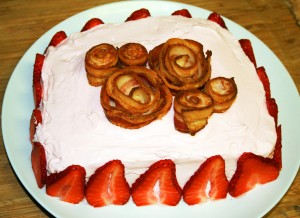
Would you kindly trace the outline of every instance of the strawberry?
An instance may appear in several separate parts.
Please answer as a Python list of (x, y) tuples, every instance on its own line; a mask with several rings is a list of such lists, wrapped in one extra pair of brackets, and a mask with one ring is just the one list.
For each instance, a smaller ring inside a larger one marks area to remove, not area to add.
[(35, 108), (38, 108), (40, 104), (42, 97), (43, 90), (41, 82), (41, 77), (42, 69), (45, 57), (45, 56), (40, 54), (36, 54), (36, 55), (33, 72), (33, 93)]
[(281, 126), (278, 126), (276, 129), (277, 136), (277, 140), (275, 146), (273, 155), (273, 159), (276, 163), (279, 170), (283, 169), (282, 168), (282, 139)]
[(216, 200), (226, 198), (228, 190), (229, 183), (225, 174), (225, 161), (220, 155), (216, 155), (209, 158), (203, 163), (189, 180), (185, 185), (183, 189), (183, 198), (186, 203), (190, 205), (198, 204), (206, 201), (208, 198), (205, 192), (208, 182), (210, 182), (211, 187), (208, 195), (211, 200)]
[(130, 197), (130, 188), (125, 178), (124, 173), (125, 173), (124, 166), (120, 160), (112, 160), (97, 169), (93, 175), (92, 175), (87, 183), (85, 194), (87, 200), (89, 204), (95, 207), (99, 207), (111, 204), (119, 205), (123, 205), (127, 203)]
[(265, 92), (266, 99), (270, 98), (271, 97), (270, 84), (269, 79), (267, 75), (264, 67), (259, 67), (255, 70), (257, 71), (257, 75), (258, 75), (263, 85)]
[(85, 179), (86, 172), (84, 168), (78, 165), (71, 165), (64, 170), (60, 172), (51, 174), (47, 177), (46, 186), (46, 193), (51, 196), (56, 197), (58, 197), (63, 201), (71, 203), (76, 204), (83, 200), (84, 199)]
[(150, 12), (146, 9), (145, 8), (141, 8), (141, 9), (134, 11), (125, 21), (125, 22), (130, 21), (136, 20), (149, 17), (151, 16)]
[(60, 31), (56, 33), (55, 33), (50, 42), (48, 46), (54, 46), (54, 47), (56, 46), (60, 43), (67, 38), (67, 36), (65, 32), (64, 31)]
[(187, 9), (183, 9), (175, 11), (171, 14), (174, 15), (178, 15), (189, 18), (193, 18), (192, 17), (190, 13)]
[(38, 109), (34, 109), (32, 112), (32, 113), (30, 121), (30, 141), (32, 142), (33, 139), (36, 131), (36, 126), (37, 128), (38, 124), (41, 124), (42, 122), (42, 115), (40, 110)]
[(81, 32), (88, 30), (92, 28), (101, 24), (105, 24), (104, 23), (101, 19), (97, 18), (93, 18), (88, 21), (86, 23), (82, 29), (81, 28)]
[[(173, 206), (177, 205), (181, 198), (182, 191), (177, 181), (176, 174), (175, 163), (171, 160), (165, 159), (167, 160), (161, 160), (156, 162), (150, 166), (148, 170), (137, 179), (133, 184), (131, 190), (134, 203), (138, 206), (143, 206), (153, 204), (159, 202), (166, 205)], [(159, 186), (159, 192), (157, 193), (155, 189), (157, 182)]]
[(257, 64), (256, 66), (256, 61), (252, 45), (250, 40), (248, 39), (240, 39), (239, 42), (241, 46), (241, 47), (246, 55), (249, 59), (254, 65), (256, 68)]
[(234, 197), (238, 197), (252, 189), (258, 184), (264, 184), (272, 181), (276, 179), (279, 174), (279, 170), (276, 162), (269, 158), (265, 158), (261, 156), (256, 155), (252, 153), (245, 152), (239, 157), (237, 164), (237, 168), (235, 173), (230, 181), (229, 186), (229, 194)]
[(212, 12), (208, 17), (207, 19), (214, 22), (218, 24), (222, 27), (226, 29), (227, 29), (227, 26), (226, 26), (224, 21), (222, 17), (217, 13), (216, 12)]
[(31, 159), (32, 167), (36, 180), (38, 187), (41, 188), (43, 187), (46, 181), (47, 176), (46, 165), (46, 157), (44, 148), (42, 144), (38, 142), (34, 142), (31, 154)]
[(266, 101), (267, 107), (269, 114), (273, 117), (275, 121), (275, 125), (277, 126), (278, 120), (278, 107), (275, 99), (273, 98), (267, 98)]

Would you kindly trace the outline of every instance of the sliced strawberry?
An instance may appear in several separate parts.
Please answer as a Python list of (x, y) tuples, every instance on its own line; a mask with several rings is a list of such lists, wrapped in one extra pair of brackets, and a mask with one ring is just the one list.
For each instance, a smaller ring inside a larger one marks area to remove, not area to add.
[(266, 101), (267, 107), (269, 114), (273, 117), (275, 121), (275, 125), (277, 126), (278, 120), (278, 107), (275, 99), (273, 98), (267, 98)]
[(42, 122), (42, 115), (40, 110), (38, 109), (34, 109), (32, 112), (32, 113), (30, 121), (30, 141), (32, 142), (33, 139), (36, 131), (36, 126), (37, 128), (38, 124), (41, 124)]
[(81, 28), (81, 32), (88, 30), (92, 28), (101, 24), (105, 24), (104, 23), (101, 19), (97, 18), (93, 18), (88, 21), (86, 23), (82, 29)]
[[(182, 191), (177, 181), (176, 174), (175, 163), (171, 160), (160, 160), (149, 167), (149, 169), (136, 180), (133, 184), (131, 189), (133, 201), (137, 206), (141, 206), (153, 204), (160, 202), (162, 204), (173, 206), (177, 205), (181, 198), (181, 193)], [(155, 190), (159, 188), (159, 191)], [(156, 184), (158, 185), (156, 188)]]
[(46, 157), (44, 148), (42, 144), (38, 142), (34, 142), (31, 154), (31, 159), (32, 167), (36, 180), (38, 187), (41, 188), (43, 187), (46, 181), (47, 176), (46, 165)]
[(89, 204), (95, 207), (99, 207), (111, 204), (119, 205), (123, 205), (127, 203), (130, 197), (130, 188), (125, 178), (124, 173), (125, 173), (124, 166), (120, 160), (113, 160), (98, 168), (94, 174), (92, 175), (87, 183), (85, 194), (87, 200)]
[(125, 22), (130, 21), (136, 20), (144, 18), (150, 17), (151, 15), (148, 9), (142, 8), (140, 9), (135, 11), (127, 18)]
[(86, 173), (84, 168), (78, 165), (71, 165), (64, 170), (60, 172), (51, 174), (47, 177), (46, 186), (46, 193), (51, 196), (60, 198), (60, 200), (71, 203), (76, 204), (83, 200), (84, 198), (85, 181), (85, 177)]
[(64, 31), (60, 31), (56, 33), (55, 33), (51, 40), (49, 44), (49, 46), (54, 46), (54, 47), (58, 45), (60, 43), (67, 38), (67, 36), (65, 32)]
[(275, 146), (273, 155), (273, 159), (277, 164), (278, 169), (281, 170), (282, 168), (282, 136), (281, 125), (276, 128), (277, 138), (277, 140)]
[(259, 67), (255, 70), (257, 71), (257, 75), (258, 75), (263, 85), (265, 91), (265, 95), (267, 99), (271, 97), (270, 84), (269, 79), (266, 72), (264, 67)]
[(226, 26), (224, 21), (222, 17), (217, 13), (216, 12), (212, 12), (208, 17), (207, 19), (214, 22), (218, 24), (222, 27), (226, 29), (227, 29), (227, 26)]
[(41, 82), (41, 77), (42, 69), (45, 57), (45, 56), (40, 54), (36, 54), (36, 55), (33, 72), (33, 93), (35, 108), (38, 108), (40, 104), (42, 98), (43, 90)]
[(256, 68), (257, 64), (256, 66), (256, 61), (252, 45), (250, 40), (248, 39), (240, 39), (239, 42), (244, 52), (249, 59), (254, 65)]
[(183, 198), (186, 203), (190, 205), (198, 204), (207, 201), (208, 199), (206, 192), (206, 188), (209, 181), (210, 183), (210, 190), (208, 194), (211, 200), (216, 200), (226, 198), (228, 190), (229, 183), (225, 174), (225, 161), (220, 155), (216, 155), (209, 158), (204, 162), (189, 180), (185, 185), (183, 189)]
[(174, 15), (178, 15), (189, 18), (193, 18), (192, 17), (190, 13), (187, 9), (183, 9), (175, 11), (171, 14)]
[(246, 153), (242, 154), (239, 159), (237, 163), (237, 167), (236, 171), (231, 180), (229, 186), (229, 194), (234, 197), (237, 197), (247, 192), (252, 189), (258, 184), (264, 184), (272, 181), (276, 179), (279, 174), (279, 170), (275, 161), (269, 158), (265, 158), (261, 156), (256, 155), (252, 153)]

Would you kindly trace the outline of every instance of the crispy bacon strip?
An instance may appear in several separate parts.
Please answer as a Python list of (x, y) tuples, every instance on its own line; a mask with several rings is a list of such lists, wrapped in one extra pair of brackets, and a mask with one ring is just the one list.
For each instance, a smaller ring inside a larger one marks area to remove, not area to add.
[(213, 112), (214, 108), (214, 101), (209, 95), (202, 91), (198, 90), (194, 90), (192, 91), (184, 91), (180, 92), (175, 96), (174, 103), (174, 123), (176, 130), (184, 133), (188, 133), (194, 135), (208, 124), (208, 119)]
[(86, 53), (85, 62), (85, 66), (87, 73), (87, 77), (90, 85), (95, 86), (99, 86), (103, 85), (106, 79), (117, 69), (118, 57), (118, 53), (116, 48), (112, 45), (106, 43), (102, 43), (93, 47)]
[(237, 94), (237, 87), (234, 78), (230, 78), (230, 79), (222, 77), (217, 77), (208, 81), (204, 88), (204, 91), (210, 95), (214, 101), (214, 112), (221, 113), (226, 111), (232, 104), (236, 98)]
[(174, 93), (184, 90), (190, 90), (202, 87), (210, 79), (211, 73), (210, 58), (212, 53), (209, 51), (206, 52), (206, 58), (203, 52), (203, 45), (196, 41), (187, 39), (172, 38), (167, 40), (164, 44), (160, 45), (149, 52), (149, 64), (153, 69), (157, 71), (165, 83), (171, 90)]
[(148, 59), (148, 52), (147, 50), (142, 44), (138, 43), (127, 43), (123, 45), (122, 45), (118, 51), (119, 59), (122, 65), (129, 66), (145, 65)]
[(102, 88), (100, 97), (102, 106), (107, 117), (111, 123), (124, 128), (133, 129), (141, 128), (155, 120), (163, 117), (170, 109), (172, 102), (172, 96), (168, 88), (163, 83), (155, 71), (139, 66), (131, 66), (120, 69), (110, 76), (105, 84)]

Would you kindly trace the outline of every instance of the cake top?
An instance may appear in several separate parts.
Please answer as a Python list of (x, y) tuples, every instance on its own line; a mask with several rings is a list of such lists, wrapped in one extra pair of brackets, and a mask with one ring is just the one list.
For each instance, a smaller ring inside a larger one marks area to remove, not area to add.
[[(274, 120), (269, 114), (266, 107), (264, 89), (254, 67), (242, 50), (237, 40), (229, 31), (210, 21), (199, 18), (191, 19), (179, 16), (167, 16), (163, 17), (151, 17), (131, 22), (116, 24), (103, 24), (85, 32), (72, 34), (67, 39), (57, 46), (48, 48), (43, 68), (42, 77), (44, 88), (44, 97), (41, 106), (43, 117), (43, 124), (37, 127), (36, 140), (45, 145), (48, 163), (48, 171), (53, 172), (60, 171), (72, 164), (78, 164), (85, 167), (89, 175), (100, 165), (110, 160), (119, 159), (129, 168), (137, 167), (137, 160), (144, 166), (157, 160), (168, 158), (177, 161), (188, 161), (217, 154), (238, 158), (242, 153), (247, 151), (267, 156), (273, 148), (276, 140)], [(134, 130), (124, 129), (110, 123), (105, 116), (99, 100), (101, 87), (93, 87), (88, 84), (84, 63), (86, 52), (92, 47), (101, 43), (108, 43), (118, 47), (129, 42), (141, 43), (148, 51), (170, 38), (176, 37), (195, 40), (203, 44), (203, 50), (212, 50), (211, 65), (211, 78), (221, 76), (235, 79), (239, 92), (234, 103), (226, 113), (212, 115), (206, 127), (194, 136), (183, 134), (175, 130), (173, 123), (174, 112), (172, 108), (161, 120), (157, 120), (142, 128)], [(234, 172), (226, 172), (230, 176)]]

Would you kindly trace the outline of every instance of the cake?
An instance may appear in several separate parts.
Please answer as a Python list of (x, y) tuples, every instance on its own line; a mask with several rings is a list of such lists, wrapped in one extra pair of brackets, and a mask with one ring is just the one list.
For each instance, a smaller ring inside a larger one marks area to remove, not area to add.
[[(37, 54), (33, 76), (35, 104), (32, 117), (31, 130), (31, 139), (33, 143), (32, 162), (34, 173), (40, 188), (46, 184), (47, 194), (61, 197), (61, 200), (73, 203), (80, 203), (85, 195), (89, 203), (95, 207), (110, 204), (125, 204), (132, 194), (135, 205), (145, 205), (155, 202), (137, 203), (140, 195), (145, 195), (139, 186), (144, 184), (146, 175), (161, 168), (172, 168), (166, 173), (176, 177), (172, 184), (177, 195), (175, 202), (160, 203), (175, 206), (182, 197), (188, 204), (202, 203), (202, 199), (195, 202), (188, 200), (194, 180), (203, 172), (202, 168), (213, 170), (217, 165), (224, 168), (220, 174), (225, 182), (225, 194), (218, 196), (209, 195), (210, 200), (225, 198), (228, 192), (234, 197), (239, 196), (253, 187), (243, 190), (235, 189), (241, 178), (245, 176), (240, 170), (248, 165), (261, 166), (262, 174), (270, 175), (264, 169), (274, 173), (270, 177), (255, 181), (261, 184), (275, 180), (281, 168), (281, 159), (280, 126), (277, 126), (277, 117), (276, 104), (270, 93), (267, 75), (262, 67), (257, 68), (249, 40), (237, 40), (227, 29), (222, 19), (216, 13), (212, 13), (209, 19), (192, 18), (186, 10), (175, 11), (173, 16), (152, 17), (145, 8), (133, 13), (126, 22), (115, 24), (105, 24), (99, 19), (92, 20), (79, 32), (66, 36), (64, 32), (58, 32), (53, 38), (44, 54)], [(102, 85), (94, 86), (89, 83), (85, 62), (86, 53), (93, 47), (104, 42), (117, 48), (127, 43), (138, 43), (144, 46), (148, 52), (171, 38), (176, 38), (194, 40), (201, 43), (204, 51), (211, 51), (211, 78), (234, 78), (237, 88), (237, 95), (229, 109), (221, 113), (212, 113), (205, 127), (193, 134), (186, 134), (179, 131), (174, 127), (174, 108), (170, 107), (166, 114), (148, 124), (136, 129), (121, 128), (108, 120), (100, 101)], [(128, 189), (124, 198), (120, 201), (102, 203), (89, 201), (96, 179), (101, 172), (111, 173), (112, 165), (125, 174), (119, 177), (122, 189)], [(84, 192), (75, 200), (62, 196), (53, 190), (65, 183), (64, 178), (73, 173), (74, 179), (77, 174), (81, 176), (77, 182)], [(203, 175), (206, 184), (214, 179)], [(249, 180), (254, 170), (247, 169)]]

